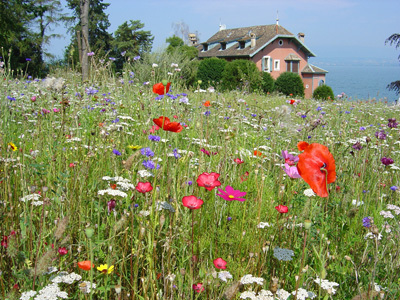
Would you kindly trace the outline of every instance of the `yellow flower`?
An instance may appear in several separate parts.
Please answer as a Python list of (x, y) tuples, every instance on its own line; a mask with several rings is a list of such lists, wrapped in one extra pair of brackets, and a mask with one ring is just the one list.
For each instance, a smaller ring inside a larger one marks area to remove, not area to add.
[(17, 151), (18, 149), (16, 145), (12, 142), (9, 142), (8, 145), (12, 150), (13, 151)]
[(133, 146), (135, 145), (129, 145), (128, 148), (133, 150), (137, 150), (143, 148), (141, 146), (137, 145)]
[(107, 266), (109, 265), (105, 264), (103, 265), (99, 265), (101, 266), (97, 267), (97, 271), (98, 270), (103, 273), (105, 274), (109, 274), (113, 272), (114, 271), (114, 267), (113, 265), (109, 267)]

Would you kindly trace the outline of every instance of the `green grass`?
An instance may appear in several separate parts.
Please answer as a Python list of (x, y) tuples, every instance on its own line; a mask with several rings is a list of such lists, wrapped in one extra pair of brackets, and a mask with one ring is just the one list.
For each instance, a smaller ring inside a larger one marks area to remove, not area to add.
[[(384, 290), (383, 299), (399, 299), (399, 220), (393, 209), (394, 218), (384, 218), (380, 211), (388, 211), (387, 204), (399, 205), (399, 193), (389, 188), (399, 184), (399, 130), (386, 127), (387, 119), (398, 117), (399, 109), (378, 101), (354, 102), (301, 100), (296, 107), (287, 103), (287, 98), (238, 92), (222, 93), (198, 93), (183, 88), (175, 73), (171, 94), (186, 93), (190, 104), (180, 102), (181, 97), (156, 100), (151, 88), (157, 75), (148, 78), (149, 86), (125, 73), (124, 85), (107, 68), (99, 69), (89, 85), (80, 83), (78, 73), (57, 71), (65, 80), (64, 89), (55, 91), (39, 82), (1, 76), (0, 197), (1, 202), (0, 233), (7, 238), (7, 247), (0, 248), (0, 299), (19, 299), (22, 293), (33, 289), (39, 291), (50, 284), (54, 274), (45, 274), (48, 267), (83, 276), (72, 284), (60, 283), (60, 290), (67, 292), (70, 299), (222, 299), (225, 291), (237, 300), (244, 291), (275, 290), (274, 276), (279, 288), (291, 292), (301, 288), (316, 294), (315, 299), (362, 299), (372, 299), (375, 282)], [(329, 198), (308, 197), (303, 192), (310, 187), (301, 179), (291, 179), (284, 175), (281, 153), (284, 149), (299, 155), (297, 144), (301, 140), (328, 146), (336, 161), (337, 181), (331, 185)], [(217, 189), (209, 191), (197, 186), (196, 179), (204, 172), (219, 172), (223, 190), (227, 185), (247, 193), (245, 202), (226, 201), (216, 195)], [(104, 176), (125, 178), (134, 186), (140, 181), (149, 181), (155, 189), (144, 195), (129, 187), (125, 197), (97, 194), (117, 182), (103, 180)], [(148, 140), (149, 132), (159, 115), (187, 125), (180, 134), (159, 130), (153, 133), (165, 141), (155, 142)], [(158, 170), (150, 170), (153, 176), (142, 178), (137, 171), (145, 169), (141, 163), (146, 159), (138, 150), (131, 150), (128, 146), (150, 147), (155, 154), (153, 160), (161, 166)], [(226, 283), (219, 279), (212, 260), (223, 257), (232, 276)], [(264, 278), (263, 284), (244, 285), (234, 293), (228, 290), (246, 274)], [(182, 205), (182, 196), (194, 195), (205, 202), (199, 210), (191, 211)], [(383, 238), (364, 238), (372, 230), (363, 227), (362, 219), (370, 215)], [(319, 277), (338, 284), (332, 296), (313, 281)], [(293, 250), (292, 260), (280, 261), (273, 256), (275, 247)], [(77, 262), (91, 259), (96, 268), (91, 271), (79, 270)], [(20, 198), (39, 193), (42, 204), (34, 207), (31, 201), (22, 202)], [(114, 265), (114, 271), (107, 275), (96, 270), (102, 264)], [(274, 207), (280, 204), (290, 207), (288, 214), (280, 215)], [(377, 139), (374, 134), (381, 127), (388, 133), (385, 140)], [(96, 283), (96, 288), (86, 294), (84, 281)], [(392, 158), (395, 165), (384, 166), (380, 160), (384, 156)], [(115, 199), (117, 207), (109, 214), (106, 202)], [(192, 284), (202, 283), (205, 289), (200, 293), (193, 291)], [(155, 70), (155, 74), (167, 74), (169, 65)], [(88, 96), (84, 90), (92, 86), (99, 92)], [(352, 145), (359, 139), (362, 150), (353, 150)], [(160, 208), (160, 202), (170, 203), (172, 210)], [(304, 220), (312, 220), (311, 229), (303, 228)], [(64, 246), (69, 252), (62, 257), (57, 250)], [(172, 154), (175, 148), (182, 151), (178, 160)], [(202, 152), (202, 147), (216, 154), (208, 156)], [(208, 109), (201, 104), (208, 99), (212, 103)], [(259, 228), (260, 222), (269, 222), (270, 227)], [(89, 239), (86, 233), (88, 227), (95, 231)], [(19, 149), (13, 152), (8, 142), (14, 143)], [(243, 165), (234, 163), (235, 157), (244, 160)], [(262, 156), (254, 156), (254, 150), (262, 151)], [(363, 202), (360, 206), (352, 205), (353, 200)], [(113, 148), (121, 152), (121, 156), (113, 154)]]

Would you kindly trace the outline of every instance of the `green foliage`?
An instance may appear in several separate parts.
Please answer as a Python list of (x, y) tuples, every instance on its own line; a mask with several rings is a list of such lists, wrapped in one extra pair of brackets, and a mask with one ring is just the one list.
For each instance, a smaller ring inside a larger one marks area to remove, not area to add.
[(207, 88), (210, 86), (215, 86), (220, 83), (227, 62), (226, 60), (213, 57), (214, 58), (207, 58), (200, 61), (197, 72), (197, 79), (202, 81), (201, 88)]
[(291, 94), (294, 96), (304, 97), (304, 85), (302, 80), (300, 76), (296, 73), (288, 72), (284, 72), (277, 78), (275, 82), (275, 86), (276, 90), (282, 93), (287, 96)]
[(249, 60), (234, 60), (226, 65), (222, 75), (222, 86), (223, 90), (231, 90), (238, 89), (245, 90), (251, 92), (259, 89), (261, 85), (261, 75), (255, 63)]
[(323, 100), (334, 99), (334, 95), (333, 91), (331, 87), (327, 85), (321, 85), (314, 90), (313, 94), (313, 98), (317, 99), (318, 100)]
[(195, 59), (198, 55), (198, 50), (196, 47), (185, 45), (183, 40), (178, 37), (174, 35), (174, 36), (167, 38), (166, 41), (169, 44), (166, 50), (169, 54), (173, 53), (175, 51), (183, 53), (185, 57), (186, 56), (190, 59)]
[[(396, 49), (400, 48), (400, 34), (397, 33), (392, 35), (386, 39), (385, 44), (394, 45)], [(387, 85), (387, 89), (390, 91), (393, 90), (398, 96), (400, 93), (400, 80), (396, 80)], [(400, 62), (400, 54), (398, 57), (398, 58)]]
[(262, 82), (261, 87), (262, 85), (262, 91), (263, 89), (264, 93), (270, 93), (274, 91), (275, 80), (273, 78), (269, 72), (263, 72), (262, 75)]

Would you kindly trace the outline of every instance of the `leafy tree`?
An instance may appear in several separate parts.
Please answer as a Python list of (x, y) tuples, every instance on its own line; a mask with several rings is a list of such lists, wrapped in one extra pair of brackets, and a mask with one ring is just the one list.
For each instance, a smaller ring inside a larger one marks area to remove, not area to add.
[(275, 82), (275, 86), (276, 90), (288, 96), (291, 94), (294, 96), (297, 96), (304, 97), (304, 85), (302, 80), (299, 74), (290, 72), (284, 72), (277, 78)]
[(316, 88), (313, 93), (313, 98), (317, 99), (318, 100), (323, 100), (334, 99), (334, 95), (333, 91), (331, 87), (324, 84)]
[(262, 77), (262, 82), (261, 87), (262, 85), (262, 91), (263, 89), (264, 93), (270, 93), (274, 91), (274, 87), (275, 81), (269, 72), (263, 72)]
[[(397, 34), (393, 34), (388, 38), (386, 39), (385, 44), (394, 45), (396, 49), (400, 48), (400, 34), (396, 33)], [(398, 96), (400, 93), (400, 80), (396, 80), (398, 81), (391, 82), (387, 87), (390, 91), (391, 90), (395, 91)], [(400, 54), (398, 58), (400, 62)]]
[(175, 51), (181, 52), (185, 56), (189, 58), (190, 60), (196, 58), (198, 55), (198, 49), (195, 47), (186, 45), (182, 39), (174, 35), (174, 36), (167, 38), (166, 41), (169, 44), (166, 50), (169, 54), (173, 53)]
[(244, 89), (251, 92), (256, 90), (260, 88), (261, 84), (261, 75), (255, 63), (249, 60), (238, 59), (228, 63), (227, 64), (222, 74), (222, 88), (226, 90), (240, 89)]
[(200, 61), (199, 66), (197, 72), (197, 79), (202, 81), (200, 87), (204, 89), (209, 87), (211, 85), (215, 85), (221, 81), (222, 77), (227, 61), (223, 59), (216, 58), (215, 56), (211, 58), (207, 58)]

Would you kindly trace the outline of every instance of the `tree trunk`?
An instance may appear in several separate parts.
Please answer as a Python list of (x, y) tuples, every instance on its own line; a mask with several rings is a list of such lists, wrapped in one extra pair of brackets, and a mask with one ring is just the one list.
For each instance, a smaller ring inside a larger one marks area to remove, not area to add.
[(81, 60), (82, 68), (82, 80), (84, 81), (88, 81), (89, 71), (88, 57), (87, 53), (88, 53), (90, 48), (89, 47), (88, 39), (89, 33), (88, 25), (89, 5), (89, 1), (91, 0), (80, 0), (80, 9), (81, 13), (80, 18), (81, 22), (82, 34), (81, 39), (82, 37), (81, 48), (81, 53), (82, 62)]

